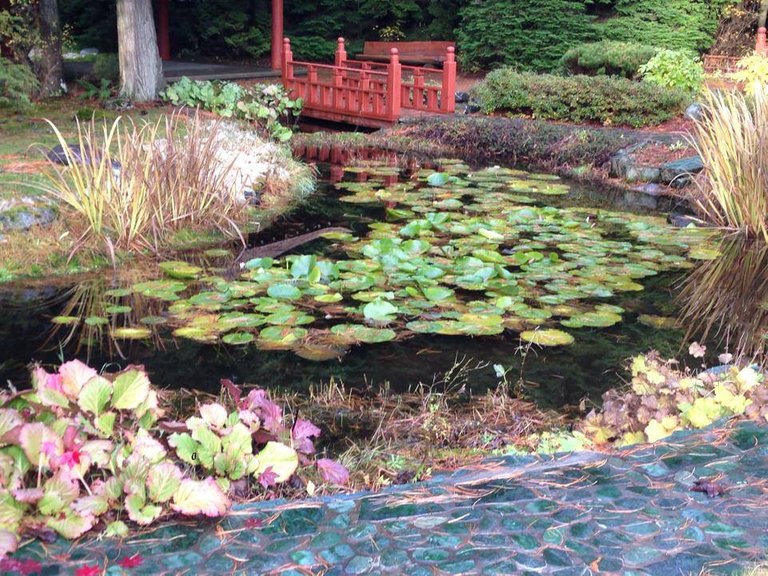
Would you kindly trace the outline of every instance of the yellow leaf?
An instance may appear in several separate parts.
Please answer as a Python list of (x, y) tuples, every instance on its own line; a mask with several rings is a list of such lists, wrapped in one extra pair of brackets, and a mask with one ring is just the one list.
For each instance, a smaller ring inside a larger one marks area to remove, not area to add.
[(761, 379), (761, 375), (749, 366), (742, 369), (738, 374), (736, 379), (741, 391), (747, 391), (753, 388), (759, 384)]
[(626, 432), (618, 443), (618, 446), (622, 447), (636, 444), (646, 442), (646, 437), (644, 433), (640, 431), (637, 432)]
[(653, 443), (670, 435), (671, 431), (664, 427), (661, 423), (654, 419), (653, 418), (645, 428), (645, 433), (648, 439), (648, 442)]

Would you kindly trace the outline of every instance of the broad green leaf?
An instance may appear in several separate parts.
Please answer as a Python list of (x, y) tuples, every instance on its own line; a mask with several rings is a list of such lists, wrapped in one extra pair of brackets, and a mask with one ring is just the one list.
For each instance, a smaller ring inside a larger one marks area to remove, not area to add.
[(268, 287), (267, 293), (270, 297), (279, 299), (294, 300), (301, 298), (301, 290), (294, 286), (289, 284), (274, 284)]
[(257, 455), (258, 467), (254, 475), (257, 476), (269, 469), (277, 475), (276, 482), (285, 482), (291, 477), (298, 467), (298, 455), (294, 449), (286, 445), (279, 442), (270, 441), (266, 445)]
[(200, 514), (211, 517), (217, 517), (223, 515), (229, 507), (229, 501), (220, 488), (212, 478), (209, 477), (202, 481), (197, 481), (189, 479), (183, 481), (173, 497), (172, 508), (179, 513), (191, 516)]
[(62, 518), (58, 517), (54, 518), (47, 518), (46, 525), (54, 530), (66, 539), (74, 539), (78, 538), (87, 532), (93, 527), (96, 519), (92, 516), (79, 516), (72, 514), (67, 514)]
[(72, 505), (72, 509), (80, 516), (99, 516), (107, 512), (110, 508), (108, 497), (105, 495), (101, 496), (97, 495), (79, 497)]
[(450, 181), (450, 175), (444, 172), (434, 172), (427, 177), (427, 183), (429, 186), (438, 187), (443, 186)]
[(84, 385), (79, 394), (77, 399), (79, 407), (84, 411), (99, 416), (107, 405), (110, 399), (112, 392), (112, 383), (100, 376), (97, 376), (92, 378)]
[(146, 504), (144, 497), (138, 494), (130, 494), (125, 501), (125, 506), (130, 519), (140, 525), (149, 525), (162, 514), (162, 507), (150, 504)]
[(216, 455), (220, 453), (221, 449), (221, 441), (219, 437), (207, 428), (203, 427), (199, 427), (192, 432), (192, 438), (199, 443), (199, 447), (197, 455), (198, 463), (208, 469), (213, 468), (213, 460)]
[(9, 530), (15, 533), (19, 524), (24, 516), (25, 506), (15, 500), (9, 491), (0, 488), (0, 529), (5, 530)]
[(94, 421), (96, 427), (103, 435), (107, 437), (111, 437), (114, 430), (114, 426), (116, 419), (116, 413), (112, 412), (105, 412), (97, 417)]
[(183, 475), (182, 471), (176, 466), (169, 462), (164, 462), (154, 466), (150, 469), (147, 482), (149, 497), (153, 502), (159, 503), (168, 502), (180, 486)]
[[(19, 438), (19, 442), (26, 456), (32, 465), (37, 466), (41, 463), (44, 466), (50, 467), (49, 456), (58, 457), (62, 455), (63, 451), (63, 441), (61, 437), (43, 423), (32, 423), (23, 425), (20, 431)], [(43, 451), (41, 459), (41, 450)]]
[(150, 389), (150, 382), (145, 372), (136, 369), (132, 369), (118, 375), (115, 379), (113, 385), (112, 406), (117, 409), (122, 410), (133, 410), (143, 403), (146, 399)]
[(251, 434), (247, 427), (239, 422), (231, 428), (229, 433), (221, 439), (223, 450), (227, 453), (235, 455), (244, 456), (252, 453), (252, 441)]
[(40, 512), (45, 515), (52, 515), (61, 511), (75, 500), (80, 495), (80, 490), (77, 481), (70, 477), (63, 467), (53, 476), (47, 480), (43, 486), (44, 496), (38, 501), (37, 506)]
[(107, 537), (114, 538), (122, 538), (126, 537), (129, 533), (128, 526), (124, 522), (120, 521), (114, 521), (108, 524), (103, 534)]
[(187, 433), (172, 433), (168, 440), (169, 445), (174, 448), (178, 457), (183, 461), (193, 465), (200, 465), (198, 453), (199, 451), (199, 444)]

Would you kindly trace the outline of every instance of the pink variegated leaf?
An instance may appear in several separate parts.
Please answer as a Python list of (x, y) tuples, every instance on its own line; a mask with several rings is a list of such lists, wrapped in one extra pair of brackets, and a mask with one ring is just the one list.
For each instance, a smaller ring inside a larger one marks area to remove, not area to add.
[(346, 485), (349, 480), (349, 471), (342, 465), (334, 460), (323, 458), (317, 461), (316, 465), (323, 479), (327, 482), (338, 485)]
[(76, 399), (83, 386), (92, 378), (98, 375), (97, 371), (78, 360), (73, 360), (60, 365), (58, 372), (61, 377), (61, 387), (64, 393), (71, 399)]

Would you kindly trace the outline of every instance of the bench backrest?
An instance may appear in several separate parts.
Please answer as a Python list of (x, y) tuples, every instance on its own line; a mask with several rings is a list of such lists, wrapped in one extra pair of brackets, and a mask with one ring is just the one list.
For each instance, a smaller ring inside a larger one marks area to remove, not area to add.
[(444, 56), (449, 47), (455, 47), (455, 42), (451, 41), (424, 41), (402, 42), (366, 41), (364, 45), (363, 55), (376, 55), (389, 56), (391, 48), (397, 48), (401, 56), (416, 55), (433, 55), (436, 57)]

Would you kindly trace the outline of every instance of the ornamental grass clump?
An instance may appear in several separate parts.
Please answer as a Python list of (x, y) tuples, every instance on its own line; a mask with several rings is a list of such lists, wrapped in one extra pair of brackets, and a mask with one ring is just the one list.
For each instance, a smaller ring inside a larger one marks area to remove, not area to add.
[(768, 88), (757, 84), (751, 97), (735, 91), (709, 92), (705, 95), (706, 113), (696, 122), (693, 143), (704, 164), (705, 169), (691, 198), (693, 203), (703, 217), (718, 226), (739, 231), (748, 237), (760, 238), (768, 242)]
[(77, 124), (77, 145), (70, 145), (60, 130), (49, 121), (63, 150), (65, 167), (52, 163), (54, 169), (45, 190), (68, 207), (75, 218), (70, 222), (78, 235), (77, 249), (92, 245), (94, 240), (105, 244), (113, 258), (116, 250), (136, 251), (149, 250), (157, 252), (170, 241), (172, 234), (182, 229), (218, 229), (227, 236), (238, 237), (245, 214), (239, 191), (233, 189), (232, 162), (225, 163), (218, 154), (218, 125), (207, 125), (197, 117), (187, 120), (176, 114), (151, 123), (140, 125), (117, 118), (111, 125)]

